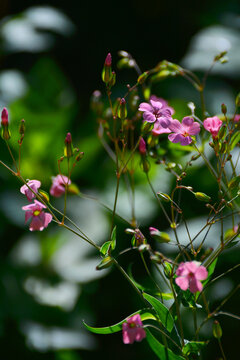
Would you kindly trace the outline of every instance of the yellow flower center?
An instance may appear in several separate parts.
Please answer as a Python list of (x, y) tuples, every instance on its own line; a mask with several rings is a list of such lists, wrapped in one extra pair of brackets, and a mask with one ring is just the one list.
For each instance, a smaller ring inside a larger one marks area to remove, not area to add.
[(41, 211), (37, 210), (36, 209), (33, 213), (34, 216), (38, 216), (39, 215)]

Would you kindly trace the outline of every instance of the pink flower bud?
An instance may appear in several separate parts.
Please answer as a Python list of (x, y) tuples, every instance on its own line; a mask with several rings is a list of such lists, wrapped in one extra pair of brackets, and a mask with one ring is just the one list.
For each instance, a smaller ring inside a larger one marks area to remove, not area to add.
[(108, 53), (106, 57), (104, 65), (110, 67), (112, 63), (112, 58), (111, 53)]
[(2, 126), (4, 126), (8, 125), (8, 110), (4, 107), (3, 111), (2, 109), (1, 118), (1, 122)]
[(237, 114), (235, 115), (233, 120), (235, 121), (233, 122), (239, 122), (240, 120), (240, 114)]
[(70, 131), (69, 133), (67, 133), (65, 140), (65, 144), (71, 144), (72, 143), (72, 139)]
[(141, 155), (146, 155), (146, 144), (143, 138), (141, 138), (139, 144), (139, 151)]

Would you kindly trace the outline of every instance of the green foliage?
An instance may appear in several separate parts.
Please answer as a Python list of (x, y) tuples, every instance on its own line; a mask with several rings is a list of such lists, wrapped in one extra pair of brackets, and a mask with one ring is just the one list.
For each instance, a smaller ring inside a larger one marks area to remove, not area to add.
[(146, 329), (147, 337), (148, 344), (149, 344), (151, 348), (159, 359), (162, 360), (182, 360), (185, 359), (181, 356), (174, 353), (169, 349), (165, 348), (152, 334), (150, 331), (151, 330)]

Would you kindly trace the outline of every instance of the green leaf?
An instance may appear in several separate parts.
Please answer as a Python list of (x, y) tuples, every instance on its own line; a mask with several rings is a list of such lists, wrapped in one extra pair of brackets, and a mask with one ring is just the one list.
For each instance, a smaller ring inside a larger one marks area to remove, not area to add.
[(185, 291), (181, 291), (180, 289), (181, 293), (181, 301), (184, 307), (197, 308), (202, 308), (202, 306), (201, 305), (196, 303), (195, 301), (195, 297), (193, 293), (192, 294), (189, 290)]
[(230, 151), (233, 150), (234, 147), (239, 143), (240, 139), (240, 131), (239, 131), (235, 133), (232, 137), (230, 145)]
[(88, 325), (83, 321), (84, 326), (90, 331), (94, 333), (101, 334), (110, 334), (121, 331), (122, 329), (122, 325), (128, 318), (133, 316), (137, 314), (140, 314), (141, 318), (142, 321), (151, 319), (152, 320), (156, 320), (156, 318), (152, 312), (148, 310), (140, 310), (130, 315), (126, 318), (118, 323), (115, 324), (110, 326), (97, 328), (96, 327), (92, 327)]
[(129, 276), (136, 287), (141, 290), (145, 292), (146, 290), (149, 294), (150, 293), (153, 295), (161, 297), (165, 300), (168, 300), (173, 299), (173, 294), (171, 293), (161, 293), (156, 289), (151, 289), (147, 288), (144, 286), (140, 284), (136, 281), (135, 280), (132, 274), (131, 265), (128, 270)]
[(111, 246), (112, 250), (114, 250), (116, 246), (116, 226), (115, 226), (112, 231), (111, 238)]
[(189, 341), (183, 348), (183, 354), (185, 355), (189, 355), (193, 353), (198, 353), (203, 347), (207, 345), (207, 342), (205, 342)]
[(208, 268), (207, 271), (208, 269), (208, 276), (206, 280), (202, 282), (203, 286), (205, 286), (207, 284), (211, 277), (214, 272), (217, 262), (218, 259), (216, 258)]
[(185, 359), (181, 356), (174, 353), (169, 349), (166, 349), (152, 334), (148, 329), (144, 329), (146, 330), (147, 337), (146, 338), (150, 347), (152, 349), (159, 359), (164, 360), (183, 360)]
[(101, 255), (105, 256), (108, 252), (108, 251), (111, 246), (111, 241), (108, 241), (106, 242), (101, 246), (100, 251)]
[(111, 256), (107, 256), (105, 257), (104, 257), (100, 263), (96, 266), (96, 270), (100, 270), (105, 269), (109, 267), (113, 264), (114, 261), (112, 257), (111, 259)]
[(143, 293), (143, 297), (152, 305), (157, 314), (159, 319), (169, 332), (170, 334), (172, 330), (174, 325), (174, 321), (171, 314), (170, 315), (169, 309), (158, 300), (152, 296), (146, 293)]

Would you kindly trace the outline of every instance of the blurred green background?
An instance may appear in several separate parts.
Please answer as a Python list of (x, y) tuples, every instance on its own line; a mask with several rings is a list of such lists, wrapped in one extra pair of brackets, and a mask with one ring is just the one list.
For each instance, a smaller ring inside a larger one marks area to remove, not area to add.
[[(89, 109), (89, 103), (92, 92), (96, 89), (104, 90), (101, 78), (102, 65), (108, 52), (112, 52), (114, 69), (116, 68), (118, 50), (126, 50), (132, 54), (143, 71), (155, 66), (158, 62), (164, 59), (180, 64), (201, 74), (207, 70), (214, 56), (221, 51), (228, 50), (230, 63), (216, 66), (206, 88), (207, 108), (210, 114), (219, 113), (222, 101), (228, 106), (229, 112), (233, 111), (235, 94), (239, 91), (240, 67), (240, 1), (152, 1), (133, 0), (117, 2), (109, 1), (93, 3), (80, 1), (16, 1), (0, 0), (0, 107), (7, 106), (10, 112), (13, 151), (17, 151), (17, 130), (20, 119), (25, 118), (27, 132), (24, 140), (22, 157), (22, 171), (25, 178), (41, 180), (43, 189), (48, 191), (51, 183), (51, 176), (58, 174), (57, 159), (62, 155), (64, 138), (67, 131), (72, 131), (74, 144), (86, 155), (73, 172), (73, 178), (82, 192), (95, 196), (112, 208), (115, 186), (114, 165), (108, 158), (97, 137), (97, 125), (95, 116)], [(9, 360), (21, 358), (27, 360), (80, 360), (100, 358), (111, 359), (156, 358), (144, 342), (130, 346), (123, 345), (120, 333), (107, 336), (94, 336), (83, 329), (82, 318), (91, 325), (102, 326), (115, 323), (138, 309), (141, 305), (131, 288), (115, 269), (97, 272), (95, 268), (100, 259), (95, 251), (71, 234), (51, 224), (44, 233), (29, 233), (24, 223), (24, 215), (21, 208), (26, 202), (18, 190), (20, 183), (1, 166), (0, 175), (0, 236), (0, 360)], [(95, 202), (72, 197), (69, 201), (68, 212), (85, 232), (99, 244), (107, 240), (111, 216)], [(166, 228), (165, 219), (159, 221), (158, 208), (140, 170), (136, 173), (136, 197), (137, 219), (146, 235), (148, 225), (154, 225), (162, 230)], [(176, 107), (178, 116), (185, 116), (187, 111), (186, 102), (193, 101), (199, 106), (198, 93), (181, 78), (161, 81), (154, 89), (156, 94), (169, 100), (171, 105)], [(228, 359), (237, 360), (239, 352), (238, 342), (240, 329), (237, 320), (223, 316), (223, 345)], [(239, 273), (235, 272), (215, 283), (210, 296), (212, 311), (238, 283)], [(191, 171), (188, 181), (198, 191), (211, 192), (215, 185), (209, 175), (204, 173), (200, 160)], [(173, 177), (158, 167), (150, 173), (157, 191), (169, 191)], [(196, 206), (189, 197), (187, 212), (190, 218), (191, 231), (196, 232), (203, 220), (204, 206)], [(133, 70), (117, 71), (118, 85), (113, 89), (116, 97), (125, 93), (127, 83), (134, 84), (136, 76)], [(238, 263), (240, 250), (238, 246), (220, 258), (217, 268), (217, 275)], [(123, 266), (134, 261), (133, 272), (139, 282), (146, 282), (146, 275), (139, 263), (138, 254), (131, 254), (120, 260)], [(118, 213), (130, 219), (130, 208), (127, 190), (121, 186)], [(118, 245), (121, 250), (129, 245), (130, 239), (124, 232), (126, 225), (121, 221), (118, 225)], [(221, 358), (217, 343), (213, 341), (204, 354), (204, 360)], [(239, 306), (239, 296), (235, 295), (225, 306), (224, 310), (237, 314)], [(12, 164), (2, 141), (0, 147), (1, 160)], [(208, 246), (215, 246), (218, 233), (217, 227), (209, 236)], [(185, 324), (187, 335), (191, 335), (190, 313), (185, 313)], [(211, 335), (211, 325), (204, 327), (203, 338)], [(176, 249), (159, 248), (171, 257)], [(64, 204), (61, 199), (54, 202), (61, 210)], [(181, 242), (186, 241), (184, 232)]]

